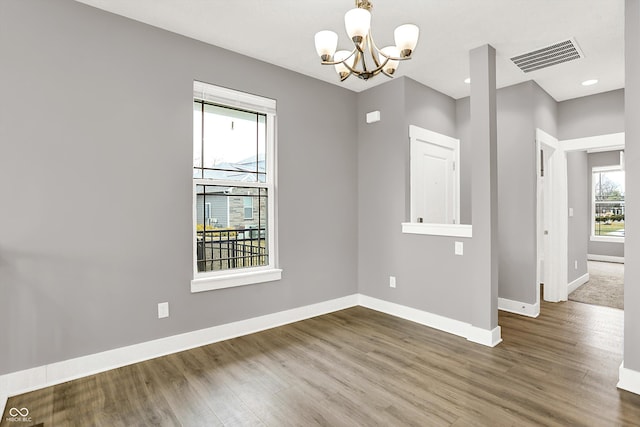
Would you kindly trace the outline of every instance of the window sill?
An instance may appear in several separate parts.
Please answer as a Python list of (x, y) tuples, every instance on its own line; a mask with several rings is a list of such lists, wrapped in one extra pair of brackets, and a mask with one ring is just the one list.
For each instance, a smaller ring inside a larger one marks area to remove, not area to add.
[(240, 286), (248, 285), (272, 281), (276, 281), (281, 279), (282, 270), (273, 268), (271, 269), (243, 272), (237, 272), (223, 275), (197, 278), (191, 281), (191, 292), (194, 293)]
[(624, 237), (608, 236), (590, 236), (590, 241), (597, 242), (622, 243), (624, 243)]
[(471, 238), (472, 236), (472, 225), (466, 224), (439, 224), (417, 223), (402, 223), (402, 232), (409, 234), (435, 235), (438, 236), (462, 237)]

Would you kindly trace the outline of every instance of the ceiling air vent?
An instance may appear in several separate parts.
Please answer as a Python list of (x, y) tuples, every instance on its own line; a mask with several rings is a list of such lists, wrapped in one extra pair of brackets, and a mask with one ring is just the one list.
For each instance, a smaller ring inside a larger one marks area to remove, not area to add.
[(513, 63), (524, 72), (526, 73), (538, 70), (562, 63), (585, 57), (584, 56), (574, 39), (569, 39), (546, 47), (510, 58)]

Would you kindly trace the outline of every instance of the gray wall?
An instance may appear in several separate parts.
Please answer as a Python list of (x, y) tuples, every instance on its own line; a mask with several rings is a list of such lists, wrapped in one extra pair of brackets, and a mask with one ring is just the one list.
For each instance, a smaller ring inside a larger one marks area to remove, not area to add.
[(559, 126), (559, 116), (558, 103), (533, 80), (531, 84), (533, 106), (534, 122), (535, 127), (540, 129), (557, 138)]
[[(536, 302), (536, 268), (537, 250), (536, 227), (536, 163), (535, 132), (536, 126), (553, 136), (558, 133), (557, 103), (532, 80), (519, 84), (497, 90), (498, 203), (499, 279), (498, 297), (532, 304)], [(469, 139), (469, 97), (455, 101), (458, 132), (462, 148)], [(468, 156), (461, 160), (461, 171), (470, 170), (472, 158)], [(468, 206), (471, 196), (461, 190), (461, 206)], [(460, 180), (464, 183), (469, 177), (463, 175)], [(469, 207), (462, 212), (470, 211)]]
[[(532, 81), (497, 90), (497, 97), (498, 200), (499, 284), (498, 295), (502, 298), (531, 303), (535, 302), (534, 286), (535, 280), (536, 247), (535, 186), (535, 140), (534, 117), (532, 108), (533, 86)], [(461, 141), (469, 141), (469, 98), (457, 100), (457, 110), (458, 130)]]
[[(413, 124), (450, 136), (456, 136), (455, 113), (455, 100), (405, 78), (397, 78), (358, 94), (358, 201), (359, 205), (358, 270), (358, 287), (360, 292), (366, 295), (415, 308), (466, 322), (470, 322), (469, 313), (472, 302), (469, 297), (474, 282), (470, 269), (470, 261), (474, 255), (469, 244), (465, 244), (465, 256), (454, 256), (454, 240), (468, 240), (401, 233), (401, 223), (409, 220), (408, 201), (409, 148), (408, 125)], [(381, 121), (370, 124), (365, 123), (365, 113), (376, 110), (381, 111)], [(397, 278), (397, 289), (388, 287), (391, 274)]]
[[(591, 234), (592, 184), (592, 168), (602, 166), (611, 166), (620, 164), (620, 150), (615, 151), (592, 153), (588, 154), (587, 187), (587, 207), (589, 214), (589, 218), (586, 230), (588, 238)], [(603, 242), (591, 241), (589, 238), (588, 247), (588, 254), (620, 257), (624, 257), (624, 242)]]
[[(3, 308), (0, 312), (0, 374), (345, 296), (357, 292), (357, 163), (356, 94), (317, 80), (67, 0), (4, 0), (0, 1), (0, 195), (0, 292)], [(194, 79), (278, 99), (280, 265), (284, 269), (282, 281), (194, 294), (190, 293), (192, 262), (192, 87)], [(397, 230), (404, 215), (404, 194), (400, 178), (397, 215), (392, 230)], [(157, 302), (169, 301), (171, 318), (157, 320)], [(367, 231), (374, 236), (383, 227), (374, 221)]]
[(565, 101), (558, 103), (558, 139), (563, 140), (615, 133), (624, 132), (625, 128), (624, 89), (612, 91)]
[[(626, 126), (625, 135), (626, 139), (625, 150), (626, 181), (632, 183), (640, 183), (640, 114), (640, 3), (636, 0), (625, 0), (625, 118)], [(624, 333), (624, 367), (640, 373), (640, 285), (640, 264), (636, 262), (626, 262), (625, 267), (625, 279), (624, 302), (625, 310)], [(625, 190), (626, 215), (625, 234), (625, 247), (626, 259), (635, 260), (640, 259), (640, 230), (634, 225), (640, 223), (640, 186), (629, 185)], [(635, 385), (637, 392), (637, 381)]]
[[(587, 164), (587, 152), (569, 152), (567, 155), (567, 178), (568, 200), (568, 208), (573, 209), (573, 216), (568, 217), (568, 265), (567, 270), (569, 283), (584, 275), (588, 272), (587, 265), (587, 248), (589, 243), (590, 211), (590, 194), (587, 180), (590, 174)], [(577, 269), (575, 264), (577, 260)]]

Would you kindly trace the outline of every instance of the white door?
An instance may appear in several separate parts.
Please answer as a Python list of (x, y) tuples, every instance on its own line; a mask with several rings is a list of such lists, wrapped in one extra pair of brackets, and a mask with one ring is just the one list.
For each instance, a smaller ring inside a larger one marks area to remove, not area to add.
[(410, 125), (411, 153), (411, 215), (410, 222), (416, 222), (449, 224), (458, 223), (459, 197), (459, 173), (456, 168), (459, 157), (459, 141), (453, 138)]

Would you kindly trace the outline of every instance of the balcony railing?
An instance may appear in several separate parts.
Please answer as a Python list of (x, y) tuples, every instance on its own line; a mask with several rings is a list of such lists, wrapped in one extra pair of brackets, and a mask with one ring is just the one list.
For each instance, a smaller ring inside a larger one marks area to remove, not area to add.
[(605, 236), (624, 237), (625, 203), (624, 201), (597, 201), (595, 204), (595, 213), (594, 236)]
[(268, 265), (268, 249), (266, 239), (266, 228), (251, 228), (249, 229), (217, 229), (197, 230), (197, 266), (199, 272), (215, 271)]

